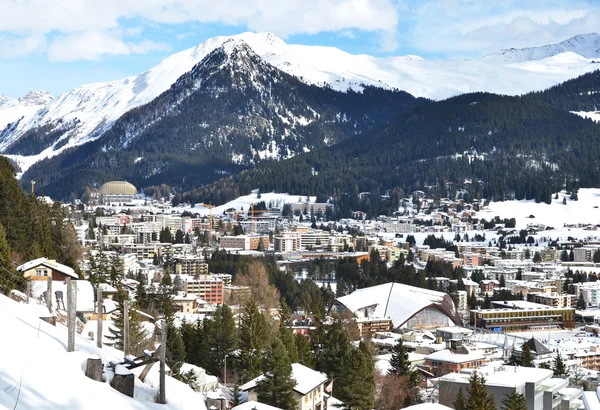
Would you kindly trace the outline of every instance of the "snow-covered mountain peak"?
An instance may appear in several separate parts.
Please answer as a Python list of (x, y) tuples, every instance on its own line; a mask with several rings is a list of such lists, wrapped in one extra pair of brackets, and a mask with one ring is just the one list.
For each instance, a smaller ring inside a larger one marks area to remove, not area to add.
[(538, 47), (516, 48), (504, 49), (494, 53), (484, 56), (482, 60), (490, 62), (495, 62), (508, 64), (513, 63), (517, 63), (535, 60), (540, 60), (567, 52), (571, 52), (579, 55), (585, 58), (596, 58), (600, 57), (600, 33), (588, 33), (574, 36), (560, 43), (546, 45)]
[(18, 100), (20, 104), (25, 106), (44, 105), (54, 100), (54, 98), (52, 94), (48, 92), (40, 90), (32, 90), (27, 93)]
[(16, 102), (17, 101), (5, 95), (0, 93), (0, 107), (6, 107), (4, 106), (14, 105)]

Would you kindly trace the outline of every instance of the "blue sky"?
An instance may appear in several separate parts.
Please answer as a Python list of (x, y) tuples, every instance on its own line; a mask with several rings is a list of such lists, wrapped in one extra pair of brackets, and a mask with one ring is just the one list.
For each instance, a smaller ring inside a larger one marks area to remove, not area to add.
[(138, 73), (153, 66), (167, 55), (193, 46), (215, 35), (231, 35), (246, 31), (271, 31), (290, 43), (335, 46), (352, 53), (365, 53), (379, 56), (416, 54), (429, 59), (444, 58), (474, 58), (503, 48), (534, 46), (558, 42), (577, 34), (600, 31), (600, 0), (520, 0), (210, 0), (0, 0), (0, 93), (16, 98), (32, 89), (43, 89), (57, 95), (85, 83), (114, 80)]

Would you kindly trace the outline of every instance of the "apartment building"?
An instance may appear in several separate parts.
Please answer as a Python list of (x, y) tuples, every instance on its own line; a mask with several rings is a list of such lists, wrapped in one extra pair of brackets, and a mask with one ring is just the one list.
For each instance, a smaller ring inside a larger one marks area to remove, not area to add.
[(205, 261), (203, 257), (199, 256), (189, 255), (183, 255), (181, 256), (175, 256), (171, 258), (171, 273), (189, 275), (193, 276), (202, 275), (208, 275), (208, 265)]
[(219, 278), (214, 277), (214, 275), (199, 275), (197, 278), (193, 277), (185, 277), (185, 281), (187, 293), (196, 295), (209, 304), (217, 304), (219, 305), (223, 303), (223, 281)]
[(537, 293), (531, 293), (531, 292), (527, 294), (527, 299), (528, 301), (554, 307), (575, 307), (577, 302), (577, 296), (575, 295), (554, 292), (550, 293), (543, 292)]
[(284, 232), (274, 236), (274, 248), (275, 252), (295, 252), (300, 250), (300, 234), (296, 232)]
[(239, 235), (237, 236), (222, 236), (220, 243), (222, 248), (227, 249), (255, 250), (258, 250), (262, 245), (262, 249), (269, 249), (269, 237), (266, 235)]

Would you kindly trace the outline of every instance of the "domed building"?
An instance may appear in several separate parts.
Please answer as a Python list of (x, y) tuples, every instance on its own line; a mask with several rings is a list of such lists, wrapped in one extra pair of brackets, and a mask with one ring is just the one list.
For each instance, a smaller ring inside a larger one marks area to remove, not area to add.
[(99, 193), (102, 203), (124, 203), (129, 202), (136, 197), (137, 193), (137, 188), (132, 184), (128, 182), (124, 181), (111, 181), (106, 183), (101, 186), (98, 193)]

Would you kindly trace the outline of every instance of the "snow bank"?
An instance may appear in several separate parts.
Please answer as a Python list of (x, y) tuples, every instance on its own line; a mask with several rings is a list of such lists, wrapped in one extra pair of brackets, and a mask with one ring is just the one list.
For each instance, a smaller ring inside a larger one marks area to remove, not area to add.
[(66, 353), (67, 334), (66, 328), (60, 324), (55, 327), (38, 318), (47, 310), (44, 306), (20, 304), (0, 294), (0, 398), (0, 407), (15, 408), (17, 400), (19, 410), (32, 409), (38, 410), (51, 409), (175, 409), (194, 408), (205, 409), (202, 395), (196, 393), (187, 386), (169, 377), (167, 379), (167, 398), (169, 402), (166, 406), (154, 403), (157, 392), (156, 386), (143, 383), (136, 379), (135, 398), (129, 398), (116, 391), (107, 383), (93, 381), (85, 376), (84, 371), (88, 357), (100, 357), (106, 362), (111, 360), (120, 361), (123, 353), (108, 347), (99, 350), (82, 336), (76, 335), (76, 352)]

